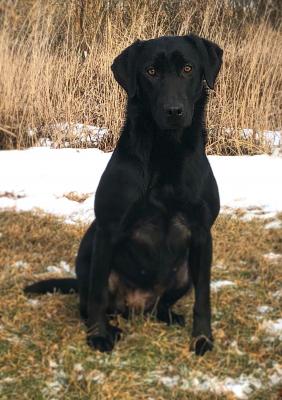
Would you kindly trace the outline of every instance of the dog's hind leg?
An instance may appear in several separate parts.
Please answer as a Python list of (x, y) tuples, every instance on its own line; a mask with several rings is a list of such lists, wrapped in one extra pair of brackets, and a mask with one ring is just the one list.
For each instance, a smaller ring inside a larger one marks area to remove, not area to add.
[(181, 326), (185, 326), (185, 319), (183, 315), (175, 313), (171, 309), (172, 306), (189, 291), (191, 286), (189, 281), (185, 286), (167, 291), (160, 299), (157, 305), (156, 314), (156, 318), (160, 321), (167, 323), (168, 325), (177, 324)]
[(95, 221), (93, 221), (83, 237), (79, 248), (76, 260), (76, 272), (78, 279), (79, 302), (79, 306), (81, 319), (87, 322), (88, 314), (87, 315), (88, 298), (89, 286), (90, 272), (91, 258), (93, 242), (95, 237)]

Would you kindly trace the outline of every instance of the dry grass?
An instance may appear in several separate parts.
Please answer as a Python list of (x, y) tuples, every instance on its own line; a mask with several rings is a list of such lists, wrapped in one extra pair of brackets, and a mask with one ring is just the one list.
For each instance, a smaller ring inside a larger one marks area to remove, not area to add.
[[(132, 0), (107, 2), (82, 0), (73, 0), (66, 2), (31, 0), (10, 1), (0, 0), (0, 144), (1, 148), (24, 147), (36, 143), (37, 137), (50, 137), (59, 145), (65, 141), (64, 135), (53, 125), (62, 122), (79, 122), (109, 127), (110, 135), (98, 145), (104, 149), (111, 149), (115, 143), (122, 123), (125, 95), (113, 79), (110, 68), (113, 58), (125, 47), (138, 37), (144, 39), (167, 34), (186, 34), (192, 31), (217, 42), (225, 50), (224, 63), (215, 92), (211, 96), (208, 117), (210, 132), (209, 153), (234, 154), (259, 152), (266, 149), (265, 144), (252, 139), (242, 140), (240, 133), (242, 128), (251, 128), (255, 131), (281, 128), (281, 91), (282, 87), (281, 72), (282, 59), (281, 42), (281, 24), (270, 25), (268, 8), (259, 18), (253, 12), (231, 7), (231, 2), (215, 0), (189, 2), (189, 8), (186, 1)], [(27, 130), (32, 127), (37, 129), (37, 135), (29, 136)], [(68, 141), (77, 146), (75, 138), (68, 136)]]
[(83, 194), (76, 192), (71, 191), (73, 192), (64, 193), (64, 197), (70, 200), (80, 203), (84, 202), (91, 194), (87, 193), (83, 193)]
[[(179, 385), (169, 388), (162, 384), (157, 376), (179, 376), (186, 380), (200, 372), (222, 379), (228, 376), (236, 377), (243, 373), (256, 375), (263, 382), (263, 388), (254, 391), (250, 399), (257, 400), (279, 400), (279, 387), (267, 388), (267, 377), (274, 372), (273, 363), (282, 363), (281, 342), (277, 339), (270, 341), (261, 329), (261, 322), (257, 308), (260, 304), (273, 307), (264, 319), (275, 319), (281, 317), (279, 299), (272, 294), (282, 287), (281, 265), (265, 258), (264, 254), (268, 252), (282, 253), (282, 230), (266, 230), (262, 221), (244, 222), (240, 219), (220, 216), (214, 229), (214, 257), (213, 280), (228, 279), (237, 284), (222, 289), (212, 295), (213, 315), (213, 326), (216, 343), (214, 351), (201, 359), (188, 352), (190, 337), (184, 328), (168, 327), (153, 320), (146, 320), (136, 316), (127, 322), (120, 317), (118, 321), (124, 332), (124, 336), (111, 355), (95, 353), (86, 345), (84, 328), (79, 319), (76, 295), (65, 296), (57, 294), (29, 299), (23, 295), (22, 288), (27, 282), (51, 275), (46, 273), (46, 266), (58, 264), (63, 260), (73, 265), (74, 259), (85, 226), (67, 225), (53, 217), (28, 213), (17, 213), (1, 212), (0, 217), (0, 284), (1, 290), (0, 359), (0, 399), (50, 399), (147, 400), (152, 399), (194, 400), (233, 399), (232, 395), (218, 395), (207, 392), (196, 392), (190, 389), (181, 389)], [(187, 296), (176, 307), (186, 315), (188, 329), (190, 333), (192, 298)], [(235, 339), (237, 345), (231, 345)]]

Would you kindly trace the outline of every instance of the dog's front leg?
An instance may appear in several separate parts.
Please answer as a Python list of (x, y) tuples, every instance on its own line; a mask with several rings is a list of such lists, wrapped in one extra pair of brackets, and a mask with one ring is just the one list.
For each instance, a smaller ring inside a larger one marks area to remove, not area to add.
[(192, 233), (189, 262), (189, 267), (191, 272), (191, 276), (195, 291), (195, 300), (193, 314), (193, 328), (192, 335), (194, 338), (192, 349), (196, 352), (197, 355), (202, 355), (207, 351), (212, 349), (213, 345), (213, 341), (211, 327), (211, 317), (210, 294), (210, 276), (212, 256), (212, 239), (210, 231), (206, 231), (205, 229), (197, 229)]
[(96, 235), (94, 240), (91, 261), (90, 280), (89, 284), (88, 303), (88, 318), (87, 327), (88, 325), (87, 341), (90, 346), (103, 352), (112, 350), (115, 342), (119, 337), (122, 330), (109, 324), (106, 313), (108, 302), (108, 281), (110, 270), (110, 266), (113, 249), (112, 233), (109, 230), (101, 229), (97, 223)]

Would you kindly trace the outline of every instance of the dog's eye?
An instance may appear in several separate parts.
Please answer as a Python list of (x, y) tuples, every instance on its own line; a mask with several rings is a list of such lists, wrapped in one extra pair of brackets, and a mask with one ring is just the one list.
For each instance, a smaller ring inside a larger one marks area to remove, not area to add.
[(149, 67), (147, 70), (148, 75), (152, 76), (153, 78), (156, 74), (156, 71), (154, 67)]
[(183, 72), (186, 74), (190, 73), (192, 70), (192, 66), (188, 64), (186, 64), (183, 68)]

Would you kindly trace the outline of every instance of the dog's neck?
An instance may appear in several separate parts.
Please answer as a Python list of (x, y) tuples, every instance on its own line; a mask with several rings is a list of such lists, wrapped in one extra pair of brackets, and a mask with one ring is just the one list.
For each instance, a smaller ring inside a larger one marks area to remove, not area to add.
[(191, 154), (205, 151), (206, 134), (205, 119), (205, 111), (208, 98), (207, 88), (203, 88), (200, 96), (195, 105), (194, 113), (191, 125), (185, 128), (177, 130), (161, 130), (154, 121), (151, 114), (139, 103), (138, 98), (128, 99), (125, 123), (117, 147), (124, 150), (133, 155), (136, 154), (140, 155), (143, 154), (144, 158), (148, 159), (152, 153), (163, 151), (167, 153), (180, 153)]

